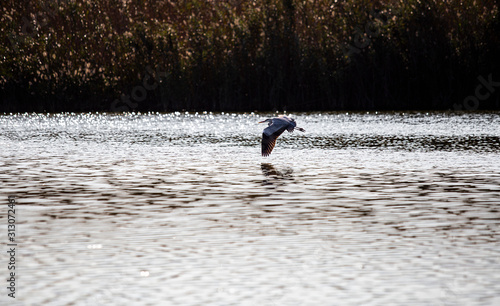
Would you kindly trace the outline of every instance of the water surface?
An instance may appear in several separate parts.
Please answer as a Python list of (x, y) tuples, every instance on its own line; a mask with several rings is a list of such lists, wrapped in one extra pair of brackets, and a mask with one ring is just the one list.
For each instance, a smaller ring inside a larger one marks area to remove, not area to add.
[[(17, 195), (18, 241), (18, 305), (276, 305), (500, 305), (500, 113), (453, 114), (449, 113), (334, 113), (292, 114), (307, 133), (283, 133), (270, 157), (260, 157), (260, 137), (264, 126), (256, 123), (271, 114), (156, 113), (152, 114), (24, 114), (0, 116), (0, 193), (6, 205), (8, 195)], [(0, 216), (2, 224), (6, 224), (5, 213)], [(4, 292), (0, 301), (8, 301)]]

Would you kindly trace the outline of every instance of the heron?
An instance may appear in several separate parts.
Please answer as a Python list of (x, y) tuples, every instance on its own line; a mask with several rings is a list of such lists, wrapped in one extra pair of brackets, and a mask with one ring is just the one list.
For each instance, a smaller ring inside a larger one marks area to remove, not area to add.
[(304, 128), (296, 127), (296, 123), (294, 119), (284, 115), (280, 115), (279, 117), (272, 118), (261, 121), (258, 123), (263, 123), (268, 122), (268, 127), (263, 130), (262, 143), (262, 156), (269, 156), (273, 149), (276, 143), (276, 139), (286, 130), (289, 132), (293, 132), (295, 129), (300, 131), (305, 132)]

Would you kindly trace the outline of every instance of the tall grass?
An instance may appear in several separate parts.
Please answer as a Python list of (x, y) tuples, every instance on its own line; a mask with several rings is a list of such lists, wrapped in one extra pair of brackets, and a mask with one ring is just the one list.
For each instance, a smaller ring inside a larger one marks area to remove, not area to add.
[[(0, 9), (0, 111), (94, 111), (132, 108), (121, 96), (130, 96), (135, 87), (142, 86), (146, 75), (156, 76), (159, 86), (147, 90), (146, 95), (132, 104), (137, 111), (203, 110), (226, 111), (275, 110), (306, 110), (449, 109), (474, 92), (480, 76), (492, 74), (495, 81), (500, 81), (500, 35), (499, 8), (495, 1), (453, 0), (349, 0), (345, 1), (307, 0), (196, 0), (164, 1), (128, 0), (34, 0), (29, 3), (9, 0)], [(499, 109), (500, 88), (478, 106), (484, 109)]]

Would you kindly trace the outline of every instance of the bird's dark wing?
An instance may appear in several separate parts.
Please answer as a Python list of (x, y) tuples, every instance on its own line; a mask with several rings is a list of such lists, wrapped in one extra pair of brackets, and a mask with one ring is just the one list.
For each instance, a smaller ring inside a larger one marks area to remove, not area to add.
[(262, 156), (269, 156), (273, 149), (276, 143), (277, 138), (284, 132), (285, 128), (282, 128), (275, 131), (271, 134), (267, 133), (264, 131), (262, 139)]

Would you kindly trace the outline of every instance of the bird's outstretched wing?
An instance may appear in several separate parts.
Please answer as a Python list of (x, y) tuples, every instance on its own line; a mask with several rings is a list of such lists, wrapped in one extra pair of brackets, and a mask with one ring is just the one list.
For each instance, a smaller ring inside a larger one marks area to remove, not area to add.
[(262, 156), (269, 156), (273, 149), (276, 143), (276, 139), (284, 132), (287, 126), (287, 123), (280, 120), (273, 120), (271, 125), (270, 125), (263, 131), (262, 144)]
[(262, 145), (262, 156), (269, 156), (275, 146), (276, 142), (276, 140), (282, 132), (276, 135), (274, 134), (270, 136), (269, 136), (264, 133), (263, 132)]

